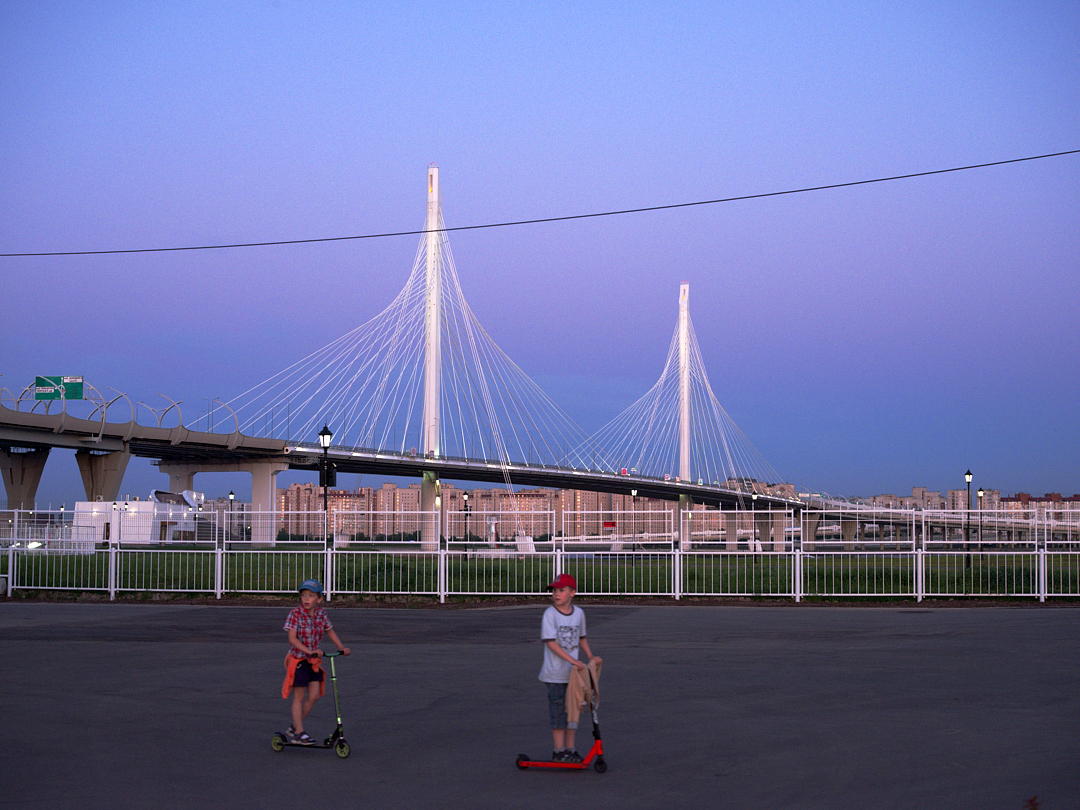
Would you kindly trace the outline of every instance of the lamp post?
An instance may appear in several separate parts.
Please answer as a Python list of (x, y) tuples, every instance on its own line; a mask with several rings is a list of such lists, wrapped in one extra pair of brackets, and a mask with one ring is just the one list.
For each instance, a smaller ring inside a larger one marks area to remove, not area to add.
[(983, 502), (983, 498), (985, 493), (983, 488), (981, 486), (977, 491), (979, 519), (978, 541), (980, 554), (982, 550), (982, 518), (981, 513)]
[[(970, 486), (972, 478), (972, 473), (969, 469), (965, 474), (965, 479), (967, 486), (967, 495), (964, 514), (964, 538), (965, 550), (967, 550), (967, 544), (969, 540), (968, 521), (968, 513), (970, 510)], [(970, 553), (965, 557), (965, 568), (970, 568)]]
[(323, 451), (323, 480), (324, 512), (328, 520), (328, 481), (329, 477), (328, 456), (328, 451), (332, 438), (332, 433), (325, 423), (324, 426), (318, 434), (319, 443)]
[(469, 503), (469, 495), (466, 491), (463, 495), (464, 505), (463, 510), (465, 514), (465, 534), (464, 539), (467, 544), (469, 541), (469, 518), (471, 510)]
[(636, 488), (631, 490), (632, 502), (632, 544), (637, 545), (636, 530), (636, 502), (637, 492)]
[(231, 533), (233, 522), (235, 519), (233, 514), (235, 495), (233, 491), (230, 491), (228, 495), (229, 505), (228, 523), (227, 527), (223, 527), (223, 532), (227, 533)]
[(753, 492), (751, 497), (752, 499), (752, 522), (750, 540), (751, 551), (756, 552), (758, 549), (757, 530), (756, 517), (756, 501), (758, 497), (757, 493)]

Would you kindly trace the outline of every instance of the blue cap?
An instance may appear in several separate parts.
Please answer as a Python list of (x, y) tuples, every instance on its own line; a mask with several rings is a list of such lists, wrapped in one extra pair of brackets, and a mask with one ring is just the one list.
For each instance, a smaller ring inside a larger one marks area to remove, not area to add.
[(304, 590), (308, 590), (320, 596), (323, 594), (322, 584), (317, 580), (313, 579), (307, 579), (301, 583), (298, 589), (298, 593)]

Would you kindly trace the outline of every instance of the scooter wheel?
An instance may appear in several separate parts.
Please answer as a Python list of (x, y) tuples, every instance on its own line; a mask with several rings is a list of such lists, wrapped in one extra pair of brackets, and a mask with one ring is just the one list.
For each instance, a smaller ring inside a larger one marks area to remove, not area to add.
[(350, 748), (347, 742), (341, 740), (336, 743), (334, 750), (336, 754), (343, 759), (348, 757), (350, 752)]
[(522, 754), (517, 756), (516, 764), (519, 769), (526, 770), (528, 767), (527, 762), (531, 761), (528, 755)]
[(274, 734), (271, 740), (271, 746), (273, 750), (278, 752), (282, 751), (285, 746), (286, 742), (285, 738), (280, 734)]
[(602, 757), (596, 759), (593, 764), (594, 770), (598, 773), (602, 773), (606, 772), (607, 768), (607, 764)]

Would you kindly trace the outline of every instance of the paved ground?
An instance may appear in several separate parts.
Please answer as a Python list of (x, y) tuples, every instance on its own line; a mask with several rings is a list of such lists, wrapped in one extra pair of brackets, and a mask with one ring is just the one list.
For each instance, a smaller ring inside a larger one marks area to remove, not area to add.
[[(0, 601), (4, 738), (0, 751), (0, 807), (67, 807), (304, 806), (403, 808), (546, 808), (568, 801), (592, 808), (1021, 808), (1037, 794), (1042, 810), (1080, 807), (1080, 669), (1080, 609), (1044, 606), (1023, 608), (586, 606), (592, 649), (605, 658), (600, 715), (608, 772), (518, 771), (513, 762), (519, 752), (539, 757), (551, 752), (543, 687), (538, 683), (540, 606), (466, 610), (330, 609), (337, 631), (355, 653), (338, 668), (343, 717), (353, 755), (342, 761), (328, 750), (270, 750), (270, 734), (288, 723), (288, 704), (278, 696), (285, 643), (283, 608), (27, 603)], [(330, 695), (315, 708), (309, 727), (321, 737), (333, 726)], [(585, 728), (578, 735), (583, 751), (592, 737)]]

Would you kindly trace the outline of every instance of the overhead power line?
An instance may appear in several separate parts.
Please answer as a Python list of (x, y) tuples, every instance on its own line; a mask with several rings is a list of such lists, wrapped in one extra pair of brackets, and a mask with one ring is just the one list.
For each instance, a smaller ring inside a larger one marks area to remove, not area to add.
[[(463, 231), (507, 227), (622, 215), (743, 201), (902, 180), (1004, 165), (1076, 154), (1080, 154), (1080, 149), (984, 163), (862, 180), (705, 200), (609, 211), (443, 228), (443, 232)], [(99, 255), (168, 252), (278, 246), (383, 238), (424, 234), (424, 229), (345, 236), (211, 245), (103, 250), (12, 253), (0, 253), (0, 257), (31, 257)]]

